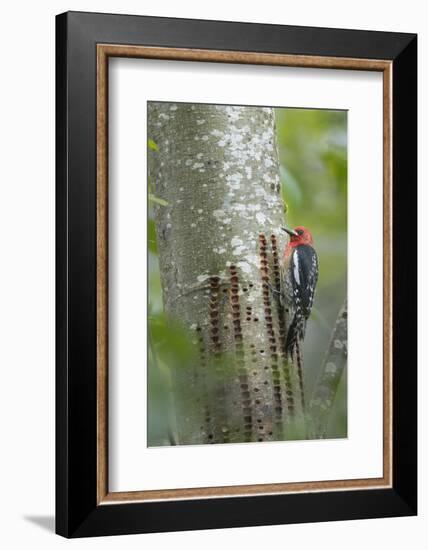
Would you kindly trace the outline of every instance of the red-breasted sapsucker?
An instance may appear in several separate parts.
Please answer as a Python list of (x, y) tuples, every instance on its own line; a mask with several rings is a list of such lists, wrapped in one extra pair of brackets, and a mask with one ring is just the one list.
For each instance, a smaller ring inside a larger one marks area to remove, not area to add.
[(301, 353), (302, 344), (305, 336), (306, 324), (311, 312), (318, 278), (318, 261), (316, 252), (313, 246), (313, 239), (309, 230), (301, 225), (292, 230), (287, 228), (281, 228), (290, 235), (290, 239), (286, 247), (280, 263), (280, 299), (288, 320), (285, 347), (286, 353), (291, 359), (296, 361), (297, 365), (303, 405), (304, 405), (303, 384), (303, 363)]

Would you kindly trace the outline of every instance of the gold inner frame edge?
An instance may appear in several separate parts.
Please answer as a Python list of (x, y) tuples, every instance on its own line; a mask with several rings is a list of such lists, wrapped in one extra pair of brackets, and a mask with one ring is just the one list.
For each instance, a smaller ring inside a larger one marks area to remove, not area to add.
[[(96, 253), (97, 257), (97, 483), (97, 505), (105, 505), (114, 503), (207, 498), (215, 498), (288, 493), (387, 488), (392, 486), (392, 174), (392, 61), (296, 55), (232, 51), (120, 45), (116, 44), (97, 44), (97, 147), (97, 172), (96, 181), (97, 211), (96, 215), (97, 231)], [(383, 476), (378, 478), (296, 482), (231, 486), (119, 492), (109, 492), (108, 485), (108, 61), (109, 57), (124, 57), (154, 59), (283, 66), (292, 67), (374, 71), (383, 72)]]

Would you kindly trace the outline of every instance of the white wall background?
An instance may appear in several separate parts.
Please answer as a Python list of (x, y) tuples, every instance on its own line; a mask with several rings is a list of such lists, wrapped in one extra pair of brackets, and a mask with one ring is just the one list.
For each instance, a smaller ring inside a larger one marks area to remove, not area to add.
[[(428, 486), (424, 468), (420, 472), (420, 517), (410, 518), (253, 528), (67, 541), (53, 535), (54, 489), (54, 15), (67, 10), (79, 10), (316, 26), (419, 32), (420, 98), (425, 87), (428, 21), (424, 12), (424, 4), (418, 0), (408, 0), (405, 4), (389, 0), (348, 2), (340, 0), (309, 0), (302, 2), (281, 2), (271, 0), (251, 4), (248, 0), (205, 2), (194, 0), (160, 0), (156, 2), (96, 0), (78, 2), (74, 0), (41, 2), (8, 2), (3, 5), (0, 21), (1, 58), (0, 113), (0, 191), (0, 365), (2, 376), (0, 387), (0, 545), (5, 548), (59, 548), (71, 543), (76, 548), (134, 548), (141, 547), (187, 549), (244, 546), (249, 550), (272, 544), (280, 547), (345, 549), (350, 550), (381, 545), (389, 550), (400, 549), (409, 545), (415, 549), (426, 548)], [(426, 461), (426, 441), (421, 438), (428, 410), (422, 398), (427, 389), (425, 372), (420, 368), (420, 465)], [(420, 182), (424, 181), (423, 151), (426, 126), (426, 107), (421, 103), (419, 112), (420, 126)], [(426, 194), (420, 185), (420, 212), (427, 210)], [(421, 253), (425, 239), (421, 221), (419, 233)], [(420, 311), (428, 308), (421, 288)], [(420, 282), (427, 274), (420, 260)], [(421, 343), (424, 330), (421, 317), (419, 330)]]

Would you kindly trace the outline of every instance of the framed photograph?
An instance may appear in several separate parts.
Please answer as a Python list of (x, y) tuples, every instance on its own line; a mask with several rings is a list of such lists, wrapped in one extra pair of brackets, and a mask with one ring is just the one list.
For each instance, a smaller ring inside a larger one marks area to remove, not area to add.
[(57, 16), (57, 152), (57, 227), (56, 518), (58, 535), (74, 537), (414, 515), (417, 509), (416, 394), (416, 97), (417, 37), (409, 34), (70, 12)]

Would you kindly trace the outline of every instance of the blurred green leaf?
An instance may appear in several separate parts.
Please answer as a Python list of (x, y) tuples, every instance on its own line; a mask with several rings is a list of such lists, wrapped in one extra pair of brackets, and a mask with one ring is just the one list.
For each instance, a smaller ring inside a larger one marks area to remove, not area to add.
[(151, 139), (149, 137), (148, 141), (148, 145), (151, 150), (155, 151), (159, 151), (158, 145)]
[(157, 241), (156, 228), (155, 223), (153, 219), (149, 218), (148, 221), (148, 243), (149, 251), (153, 253), (153, 254), (157, 254), (158, 253), (157, 246)]
[(191, 340), (189, 332), (179, 323), (171, 319), (167, 319), (163, 313), (151, 318), (149, 328), (153, 344), (153, 349), (159, 359), (167, 364), (176, 368), (186, 367), (190, 362), (194, 360), (196, 353), (195, 347)]
[(168, 206), (168, 202), (167, 201), (163, 199), (158, 197), (151, 193), (148, 194), (149, 201), (150, 201), (157, 204), (161, 206)]
[(148, 416), (148, 446), (166, 445), (170, 443), (168, 436), (171, 430), (170, 419), (172, 413), (171, 390), (171, 375), (169, 367), (161, 362), (154, 351), (152, 340), (149, 330), (149, 351), (148, 374), (148, 409), (150, 413)]

